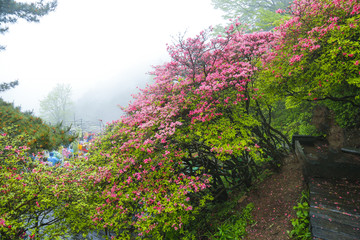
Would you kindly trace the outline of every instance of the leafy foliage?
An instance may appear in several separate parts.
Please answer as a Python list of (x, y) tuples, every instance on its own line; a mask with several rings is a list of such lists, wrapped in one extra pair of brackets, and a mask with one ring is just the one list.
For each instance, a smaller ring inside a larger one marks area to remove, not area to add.
[[(258, 57), (266, 51), (266, 46), (273, 38), (271, 33), (242, 34), (229, 28), (227, 37), (208, 40), (208, 32), (203, 32), (195, 38), (185, 40), (180, 37), (179, 43), (168, 48), (172, 59), (170, 63), (155, 68), (155, 83), (143, 91), (142, 95), (137, 96), (137, 101), (128, 108), (129, 120), (139, 121), (140, 128), (147, 128), (149, 124), (154, 125), (157, 138), (170, 143), (169, 147), (174, 145), (187, 152), (182, 159), (182, 165), (185, 171), (195, 175), (197, 169), (213, 176), (213, 191), (225, 195), (223, 178), (233, 186), (249, 186), (253, 175), (256, 175), (257, 165), (262, 161), (262, 157), (259, 142), (273, 146), (269, 153), (276, 153), (276, 146), (268, 140), (262, 131), (267, 127), (265, 118), (256, 118), (260, 110), (254, 103), (260, 98), (252, 84), (256, 79), (256, 68), (255, 64)], [(156, 110), (170, 109), (171, 113), (164, 114), (165, 120)], [(171, 126), (171, 133), (161, 130), (167, 125)], [(267, 136), (271, 137), (275, 134), (268, 129)]]
[(260, 30), (258, 29), (269, 30), (275, 27), (276, 22), (280, 21), (284, 16), (276, 13), (277, 10), (282, 9), (286, 9), (289, 5), (289, 1), (285, 0), (275, 0), (277, 1), (265, 0), (212, 0), (212, 3), (215, 9), (220, 9), (226, 13), (222, 16), (226, 19), (234, 19), (238, 18), (238, 21), (244, 24), (249, 24), (250, 28)]
[(88, 163), (99, 167), (91, 178), (98, 195), (94, 197), (91, 219), (99, 230), (106, 228), (112, 237), (123, 238), (137, 236), (162, 238), (174, 230), (186, 235), (185, 225), (190, 222), (212, 196), (219, 201), (227, 200), (227, 189), (248, 187), (259, 170), (259, 165), (264, 159), (258, 141), (273, 147), (270, 152), (276, 153), (277, 146), (265, 141), (267, 137), (274, 136), (271, 129), (261, 132), (269, 125), (260, 126), (265, 120), (256, 118), (259, 113), (259, 104), (253, 104), (259, 97), (252, 85), (256, 78), (256, 61), (267, 49), (266, 44), (274, 39), (271, 33), (244, 34), (229, 30), (227, 38), (208, 39), (208, 31), (201, 32), (197, 37), (186, 39), (180, 38), (178, 43), (167, 48), (173, 61), (154, 68), (154, 82), (134, 97), (134, 101), (125, 110), (128, 115), (110, 125), (105, 135), (94, 144)]
[(294, 228), (289, 234), (292, 238), (296, 239), (307, 240), (311, 239), (310, 225), (309, 206), (309, 191), (303, 191), (302, 194), (300, 201), (297, 206), (293, 207), (296, 212), (297, 218), (291, 219), (292, 224)]
[(291, 139), (294, 134), (319, 136), (324, 134), (318, 131), (314, 125), (311, 125), (314, 109), (314, 103), (306, 101), (304, 102), (299, 102), (296, 106), (292, 105), (287, 107), (285, 101), (281, 101), (274, 102), (271, 106), (271, 113), (269, 118), (271, 118), (272, 126), (282, 132), (286, 136)]
[[(358, 59), (360, 55), (359, 41), (359, 1), (347, 1), (309, 0), (307, 1), (295, 1), (291, 7), (292, 18), (277, 29), (279, 38), (273, 52), (265, 59), (264, 84), (267, 92), (286, 98), (287, 103), (295, 105), (302, 101), (323, 102), (329, 106), (338, 116), (342, 113), (338, 111), (343, 104), (348, 103), (353, 116), (359, 115), (359, 96), (360, 92), (359, 83)], [(353, 118), (350, 122), (339, 122), (344, 126), (357, 120)], [(274, 89), (274, 85), (279, 86)]]
[(35, 117), (31, 114), (24, 113), (20, 111), (20, 108), (16, 107), (9, 103), (7, 103), (0, 98), (0, 129), (7, 127), (12, 127), (17, 126), (16, 130), (12, 133), (15, 136), (20, 136), (26, 134), (29, 138), (23, 138), (21, 145), (31, 148), (31, 152), (35, 153), (44, 149), (55, 149), (61, 145), (67, 145), (72, 142), (75, 138), (75, 136), (71, 135), (68, 128), (64, 128), (60, 125), (52, 126), (52, 127), (45, 124), (43, 122), (39, 117)]
[[(0, 34), (5, 33), (8, 29), (7, 24), (12, 23), (16, 23), (18, 19), (24, 19), (29, 22), (38, 22), (40, 17), (45, 15), (52, 11), (54, 11), (57, 5), (57, 0), (51, 2), (43, 3), (43, 1), (39, 1), (34, 3), (23, 3), (12, 0), (0, 0)], [(10, 82), (6, 82), (0, 83), (0, 92), (8, 90), (18, 85), (18, 80)], [(0, 44), (0, 51), (6, 48)]]
[(217, 239), (221, 240), (232, 239), (236, 240), (237, 239), (243, 239), (246, 235), (246, 228), (248, 224), (252, 224), (255, 222), (254, 221), (251, 215), (251, 212), (254, 207), (255, 206), (251, 203), (244, 208), (239, 216), (232, 217), (223, 222), (219, 228), (218, 226), (218, 232), (213, 235)]
[(23, 19), (29, 22), (38, 22), (39, 18), (47, 14), (52, 11), (54, 11), (57, 5), (57, 1), (55, 0), (51, 2), (44, 3), (44, 1), (39, 1), (31, 3), (27, 3), (19, 2), (12, 0), (0, 0), (0, 33), (5, 33), (8, 29), (6, 24), (11, 23), (16, 23), (18, 19)]
[(82, 174), (80, 170), (83, 169), (81, 162), (75, 161), (71, 164), (66, 164), (62, 167), (49, 167), (48, 165), (33, 159), (29, 156), (29, 148), (21, 143), (28, 140), (29, 136), (26, 134), (19, 135), (16, 127), (6, 127), (1, 130), (0, 137), (0, 233), (1, 239), (18, 239), (27, 235), (31, 238), (40, 239), (54, 239), (60, 236), (66, 235), (69, 231), (69, 224), (80, 217), (79, 210), (86, 207), (84, 200), (87, 195), (84, 186), (85, 183), (81, 181)]
[(189, 176), (177, 170), (177, 163), (182, 154), (180, 150), (172, 152), (166, 149), (157, 149), (151, 148), (150, 143), (137, 147), (135, 142), (125, 145), (126, 138), (130, 138), (135, 132), (128, 131), (125, 127), (114, 126), (99, 142), (95, 143), (89, 163), (97, 166), (96, 173), (89, 177), (96, 185), (95, 205), (91, 217), (92, 221), (99, 230), (106, 228), (112, 236), (122, 239), (132, 236), (150, 236), (154, 238), (161, 238), (164, 232), (175, 229), (183, 232), (183, 227), (193, 216), (209, 197), (205, 195), (190, 199), (192, 194), (202, 191), (208, 187), (209, 176), (201, 175), (194, 177)]
[(18, 81), (17, 80), (12, 82), (6, 83), (1, 83), (0, 86), (0, 92), (3, 92), (12, 88), (13, 88), (18, 85)]
[[(31, 160), (27, 155), (29, 145), (34, 153), (37, 149), (56, 147), (59, 143), (73, 140), (60, 128), (51, 128), (29, 114), (23, 114), (12, 106), (3, 102), (0, 107), (2, 132), (0, 146), (1, 155), (0, 187), (1, 194), (0, 235), (6, 239), (18, 237), (29, 229), (35, 237), (57, 238), (73, 232), (86, 234), (93, 230), (105, 232), (108, 238), (115, 239), (148, 238), (158, 239), (182, 237), (190, 239), (198, 236), (189, 225), (196, 224), (196, 216), (203, 216), (210, 211), (208, 201), (225, 202), (229, 199), (228, 193), (234, 189), (244, 190), (250, 186), (265, 164), (279, 166), (289, 144), (286, 134), (312, 131), (309, 121), (311, 108), (320, 101), (337, 112), (348, 113), (349, 118), (338, 118), (348, 125), (353, 124), (359, 112), (358, 45), (359, 32), (358, 19), (360, 8), (358, 1), (303, 0), (294, 2), (289, 11), (293, 17), (273, 32), (259, 32), (248, 34), (238, 30), (240, 25), (237, 21), (227, 28), (224, 37), (210, 38), (210, 31), (204, 31), (195, 37), (186, 39), (180, 35), (177, 42), (167, 48), (172, 60), (153, 69), (154, 83), (141, 90), (125, 110), (126, 115), (109, 125), (104, 135), (94, 141), (90, 151), (90, 157), (77, 158), (62, 167), (52, 168)], [(234, 217), (221, 224), (214, 235), (223, 239), (241, 237), (245, 226), (250, 221), (249, 210), (240, 217)], [(306, 203), (301, 203), (296, 208), (303, 222), (293, 221), (297, 233), (306, 237)], [(338, 103), (347, 104), (343, 109)]]

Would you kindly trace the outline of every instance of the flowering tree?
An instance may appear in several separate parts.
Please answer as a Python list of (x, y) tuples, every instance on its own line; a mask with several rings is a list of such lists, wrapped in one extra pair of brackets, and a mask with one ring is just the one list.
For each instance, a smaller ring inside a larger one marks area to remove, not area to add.
[[(290, 9), (293, 18), (277, 28), (278, 43), (267, 59), (263, 82), (266, 87), (266, 91), (281, 97), (286, 97), (289, 106), (297, 104), (304, 100), (317, 102), (322, 101), (338, 113), (338, 117), (345, 116), (352, 116), (348, 120), (353, 123), (354, 117), (359, 114), (360, 100), (360, 77), (359, 66), (360, 49), (358, 40), (360, 36), (359, 16), (360, 6), (359, 1), (331, 0), (295, 0)], [(345, 121), (339, 122), (346, 126)]]
[(272, 33), (243, 34), (236, 30), (239, 23), (228, 28), (228, 35), (224, 38), (208, 39), (209, 31), (204, 31), (194, 38), (185, 39), (180, 37), (178, 43), (168, 47), (171, 61), (155, 68), (153, 72), (155, 82), (134, 95), (134, 100), (124, 111), (128, 114), (120, 120), (109, 125), (106, 135), (99, 139), (90, 151), (89, 165), (97, 165), (96, 171), (87, 178), (94, 183), (93, 189), (97, 194), (93, 201), (91, 218), (97, 229), (105, 231), (114, 238), (123, 238), (136, 235), (160, 238), (175, 230), (183, 232), (185, 226), (204, 205), (210, 193), (217, 199), (226, 200), (226, 181), (232, 187), (250, 186), (252, 179), (256, 173), (258, 164), (263, 161), (266, 153), (260, 146), (269, 144), (275, 153), (279, 139), (271, 128), (262, 124), (264, 120), (259, 116), (261, 95), (253, 85), (257, 77), (257, 64), (260, 57), (269, 50), (268, 45), (275, 39)]
[[(256, 171), (255, 161), (261, 161), (261, 152), (259, 143), (273, 145), (265, 137), (264, 132), (259, 128), (266, 128), (262, 118), (255, 115), (259, 114), (258, 101), (261, 97), (253, 86), (257, 76), (257, 61), (268, 48), (274, 37), (272, 33), (265, 33), (243, 34), (236, 29), (241, 25), (237, 23), (228, 28), (226, 38), (208, 40), (205, 32), (201, 33), (196, 39), (179, 39), (179, 44), (168, 48), (173, 61), (165, 65), (156, 68), (154, 74), (161, 90), (170, 89), (164, 84), (171, 85), (170, 91), (164, 96), (173, 95), (176, 99), (161, 99), (160, 102), (166, 102), (176, 103), (178, 111), (177, 118), (182, 124), (178, 129), (172, 141), (186, 150), (187, 154), (183, 160), (183, 164), (186, 170), (192, 173), (194, 169), (204, 168), (204, 172), (211, 174), (214, 178), (213, 187), (224, 193), (224, 179), (232, 186), (250, 186), (251, 180)], [(269, 137), (274, 135), (268, 128)], [(276, 146), (267, 149), (275, 150)], [(227, 195), (222, 195), (225, 200)]]

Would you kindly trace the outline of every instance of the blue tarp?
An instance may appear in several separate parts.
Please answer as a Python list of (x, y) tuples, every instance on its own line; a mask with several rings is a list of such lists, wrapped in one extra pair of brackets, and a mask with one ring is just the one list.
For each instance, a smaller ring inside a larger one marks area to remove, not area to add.
[(54, 166), (61, 161), (60, 160), (60, 159), (56, 157), (55, 157), (53, 152), (50, 152), (50, 156), (47, 160), (47, 161), (52, 163), (52, 166)]

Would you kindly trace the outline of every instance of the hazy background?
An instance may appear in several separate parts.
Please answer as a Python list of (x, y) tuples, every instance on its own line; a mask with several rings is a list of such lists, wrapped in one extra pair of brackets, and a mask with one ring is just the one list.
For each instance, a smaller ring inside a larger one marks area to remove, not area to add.
[(14, 89), (5, 92), (0, 95), (5, 101), (13, 102), (23, 110), (33, 110), (35, 115), (39, 115), (39, 103), (58, 82), (72, 85), (73, 99), (77, 107), (74, 118), (86, 121), (97, 121), (101, 119), (105, 122), (118, 119), (122, 113), (117, 105), (126, 106), (131, 99), (130, 95), (137, 92), (136, 87), (143, 87), (150, 80), (150, 76), (146, 74), (151, 70), (151, 65), (161, 64), (168, 60), (166, 49), (166, 43), (171, 43), (173, 37), (186, 31), (189, 37), (194, 36), (204, 29), (222, 22), (221, 11), (214, 10), (211, 4), (211, 0), (136, 0), (129, 1), (119, 0), (58, 0), (57, 10), (40, 19), (40, 23), (28, 23), (24, 21), (11, 25), (8, 32), (0, 36), (0, 45), (6, 45), (6, 50), (0, 52), (0, 82), (9, 82), (18, 79), (20, 84)]

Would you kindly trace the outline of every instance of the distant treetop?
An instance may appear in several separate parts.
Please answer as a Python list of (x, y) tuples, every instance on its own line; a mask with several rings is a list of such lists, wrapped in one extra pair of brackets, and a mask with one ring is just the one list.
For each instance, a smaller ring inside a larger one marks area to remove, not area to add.
[(258, 29), (269, 30), (273, 28), (275, 23), (280, 20), (281, 16), (280, 14), (276, 14), (276, 11), (280, 9), (286, 9), (289, 5), (289, 0), (212, 0), (212, 3), (215, 9), (220, 9), (226, 13), (222, 16), (226, 19), (234, 19), (238, 18), (238, 21), (245, 24), (249, 24), (251, 29)]

